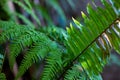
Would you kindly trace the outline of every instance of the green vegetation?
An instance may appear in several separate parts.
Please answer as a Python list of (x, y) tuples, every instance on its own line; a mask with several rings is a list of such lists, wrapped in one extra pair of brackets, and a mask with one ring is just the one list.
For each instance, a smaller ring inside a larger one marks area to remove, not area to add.
[[(87, 7), (88, 16), (84, 14), (86, 13), (81, 12), (84, 21), (82, 25), (80, 22), (73, 18), (73, 20), (74, 24), (70, 23), (70, 27), (67, 27), (67, 30), (57, 27), (54, 24), (50, 19), (51, 19), (49, 15), (47, 15), (47, 10), (43, 9), (42, 6), (36, 5), (37, 4), (33, 4), (28, 0), (24, 0), (24, 2), (17, 0), (10, 1), (21, 7), (25, 12), (31, 16), (34, 21), (34, 22), (25, 16), (20, 13), (16, 11), (10, 13), (5, 7), (9, 7), (6, 5), (2, 5), (7, 4), (8, 0), (0, 0), (0, 4), (1, 8), (0, 11), (3, 11), (0, 16), (0, 42), (1, 46), (0, 51), (0, 80), (7, 80), (5, 79), (5, 75), (6, 74), (2, 73), (2, 68), (4, 63), (4, 59), (7, 58), (9, 62), (10, 69), (13, 73), (14, 71), (14, 66), (18, 65), (18, 70), (16, 76), (15, 74), (14, 79), (17, 80), (22, 77), (25, 73), (27, 71), (33, 66), (34, 67), (34, 71), (33, 72), (29, 72), (32, 78), (31, 80), (36, 80), (34, 73), (40, 66), (44, 66), (43, 70), (40, 72), (39, 79), (42, 80), (102, 80), (102, 78), (100, 74), (103, 70), (104, 66), (108, 63), (109, 63), (109, 59), (112, 48), (113, 49), (118, 53), (120, 54), (120, 4), (119, 6), (120, 2), (119, 0), (110, 0), (110, 4), (105, 0), (101, 0), (101, 1), (104, 6), (104, 8), (98, 7), (94, 5), (96, 9), (93, 9), (91, 5), (89, 3)], [(49, 1), (45, 0), (45, 1), (49, 6), (54, 7), (65, 22), (66, 20), (64, 13), (58, 3), (57, 0), (53, 0)], [(48, 27), (43, 27), (40, 20), (36, 15), (32, 8), (35, 8), (40, 10), (43, 16), (48, 24), (46, 26)], [(17, 18), (20, 18), (24, 24), (24, 25), (21, 24), (17, 22)], [(21, 57), (19, 55), (22, 55), (21, 59), (17, 57)], [(16, 60), (20, 59), (20, 61), (19, 62)], [(1, 1), (6, 1), (3, 3)], [(70, 4), (73, 6), (75, 5)], [(67, 2), (70, 3), (72, 2)]]

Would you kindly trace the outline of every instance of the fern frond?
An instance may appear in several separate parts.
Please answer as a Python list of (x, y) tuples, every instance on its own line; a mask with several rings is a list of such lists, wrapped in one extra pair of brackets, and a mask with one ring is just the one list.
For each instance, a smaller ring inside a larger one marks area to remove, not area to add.
[[(68, 71), (66, 75), (65, 74), (64, 80), (89, 80), (88, 76), (86, 74), (82, 68), (80, 64), (76, 64), (69, 70)], [(92, 80), (102, 80), (102, 77), (100, 75), (96, 76), (94, 74)]]
[(25, 24), (30, 26), (34, 29), (35, 28), (33, 23), (27, 18), (23, 15), (19, 13), (15, 13), (15, 14), (18, 18), (22, 19)]
[[(1, 44), (7, 41), (8, 40), (12, 39), (18, 36), (23, 34), (29, 30), (30, 30), (30, 28), (23, 26), (18, 25), (16, 24), (10, 23), (10, 24), (7, 22), (2, 22), (2, 20), (0, 26), (2, 30), (1, 33), (0, 40), (0, 44)], [(8, 29), (8, 30), (7, 31), (7, 29)]]
[[(83, 71), (81, 67), (77, 65), (74, 65), (71, 70), (68, 70), (67, 74), (65, 76), (64, 80), (77, 80), (78, 79), (83, 80), (87, 80), (87, 76), (85, 79), (80, 79), (80, 77), (82, 73), (82, 71)], [(82, 76), (82, 78), (83, 78), (83, 77)]]
[[(118, 3), (120, 3), (120, 0), (117, 4), (115, 0), (113, 4), (111, 1), (112, 5), (114, 6), (111, 6), (107, 1), (103, 0), (101, 0), (105, 8), (101, 8), (96, 6), (96, 10), (93, 9), (92, 6), (88, 5), (87, 12), (88, 10), (88, 18), (82, 11), (82, 15), (84, 19), (84, 24), (80, 24), (78, 21), (73, 18), (73, 20), (77, 28), (76, 28), (71, 24), (70, 23), (70, 28), (67, 28), (67, 36), (66, 35), (64, 39), (62, 34), (66, 34), (66, 33), (60, 34), (63, 32), (60, 32), (58, 28), (53, 28), (49, 27), (47, 31), (47, 29), (43, 30), (43, 33), (36, 31), (30, 26), (26, 26), (15, 24), (12, 22), (8, 22), (0, 21), (0, 30), (1, 28), (0, 35), (0, 44), (1, 44), (9, 40), (10, 42), (10, 56), (9, 58), (10, 66), (11, 70), (13, 66), (16, 58), (20, 53), (22, 50), (23, 52), (26, 47), (28, 49), (24, 55), (24, 57), (20, 64), (18, 72), (16, 78), (15, 77), (16, 80), (23, 75), (30, 66), (35, 63), (39, 61), (45, 60), (45, 66), (42, 74), (40, 79), (43, 80), (59, 80), (64, 78), (66, 80), (88, 79), (95, 80), (101, 80), (101, 78), (99, 75), (100, 72), (102, 72), (104, 65), (108, 62), (111, 50), (114, 48), (119, 54), (120, 52), (120, 24), (120, 17), (119, 10), (120, 6)], [(39, 25), (39, 19), (36, 18), (36, 16), (31, 10), (31, 9), (27, 7), (31, 5), (28, 2), (28, 0), (25, 2), (27, 6), (26, 6), (22, 3), (16, 0), (15, 0), (15, 4), (16, 3), (27, 11), (37, 22)], [(56, 6), (55, 9), (60, 9), (60, 8), (56, 0), (53, 0), (53, 3), (52, 2), (48, 3), (49, 5), (54, 6)], [(59, 42), (60, 44), (64, 43), (63, 46), (66, 45), (66, 48), (68, 52), (64, 54), (64, 53), (60, 46), (59, 47)], [(1, 57), (0, 55), (0, 59), (3, 59), (2, 55)], [(62, 14), (62, 13), (63, 12), (59, 11), (58, 12)], [(56, 3), (55, 5), (51, 5), (54, 3)], [(26, 22), (27, 24), (31, 22)]]
[(32, 8), (30, 1), (31, 0), (26, 0), (24, 1), (31, 10)]
[(15, 59), (25, 47), (30, 47), (28, 46), (32, 45), (33, 42), (37, 42), (39, 40), (39, 36), (38, 33), (37, 33), (33, 30), (31, 31), (27, 31), (29, 32), (23, 33), (25, 34), (16, 38), (18, 39), (14, 39), (12, 42), (12, 44), (10, 44), (10, 58), (9, 56), (10, 60), (9, 59), (10, 63), (10, 67), (12, 70), (13, 66), (13, 65), (15, 61)]
[[(82, 11), (82, 15), (84, 19), (84, 25), (80, 24), (77, 20), (73, 19), (73, 20), (76, 25), (78, 29), (76, 29), (71, 23), (70, 28), (67, 28), (68, 34), (69, 35), (67, 39), (67, 43), (70, 51), (74, 52), (69, 55), (73, 55), (72, 58), (71, 57), (72, 63), (77, 61), (78, 62), (80, 63), (86, 72), (90, 79), (94, 79), (91, 77), (94, 75), (99, 75), (99, 74), (102, 70), (103, 66), (107, 63), (109, 55), (110, 52), (112, 48), (119, 52), (120, 44), (120, 28), (117, 26), (115, 26), (116, 21), (120, 21), (118, 17), (119, 17), (111, 6), (104, 0), (102, 0), (102, 1), (104, 5), (105, 9), (98, 7), (96, 8), (96, 12), (89, 4), (87, 8), (89, 14), (88, 18)], [(66, 67), (69, 68), (70, 68), (70, 65)]]
[(0, 80), (7, 80), (6, 77), (4, 73), (0, 73)]
[[(32, 9), (27, 7), (24, 3), (21, 2), (16, 0), (13, 0), (13, 2), (20, 6), (22, 8), (29, 14), (31, 15), (38, 24), (39, 25), (41, 25), (39, 18), (37, 17)], [(27, 2), (29, 1), (25, 1), (25, 3), (27, 3), (29, 6), (30, 8), (30, 3)]]
[[(26, 54), (23, 60), (22, 61), (21, 65), (20, 66), (18, 74), (16, 78), (16, 79), (23, 75), (26, 70), (34, 63), (42, 60), (48, 55), (49, 57), (49, 55), (53, 57), (51, 58), (56, 57), (59, 55), (60, 56), (60, 54), (57, 53), (61, 52), (59, 51), (57, 51), (57, 44), (53, 42), (47, 38), (43, 39), (45, 40), (41, 39), (38, 40), (42, 40), (38, 42), (34, 42), (34, 44)], [(51, 70), (53, 70), (53, 67), (57, 64), (52, 63), (51, 60), (53, 59), (50, 59), (50, 62), (47, 58), (48, 61), (46, 62), (49, 63), (49, 67), (48, 65), (47, 69)], [(48, 79), (47, 75), (48, 77), (48, 75), (52, 75), (45, 67), (45, 71), (44, 73), (43, 73), (46, 79)], [(55, 60), (57, 61), (53, 60), (54, 62), (58, 61), (60, 59), (58, 58)], [(53, 55), (57, 54), (58, 54), (58, 55), (56, 56)], [(60, 62), (59, 64), (61, 65)], [(46, 72), (47, 71), (48, 71), (49, 72)], [(49, 77), (50, 79), (50, 76)], [(51, 78), (52, 80), (52, 77)]]
[(50, 56), (47, 57), (46, 62), (45, 68), (43, 72), (43, 74), (41, 80), (52, 80), (56, 79), (59, 75), (62, 69), (62, 65), (63, 65), (61, 57), (61, 55), (60, 51), (56, 49), (56, 50), (53, 51), (53, 49), (50, 53)]
[(40, 43), (37, 43), (31, 48), (30, 49), (26, 54), (24, 57), (24, 59), (23, 59), (19, 68), (19, 71), (17, 75), (16, 79), (23, 75), (28, 68), (34, 63), (40, 61), (45, 58), (45, 57), (49, 52), (49, 50), (46, 43), (46, 46), (44, 43), (38, 42)]
[[(10, 28), (5, 27), (5, 29), (3, 26), (6, 26), (4, 25), (2, 25), (1, 29), (2, 27), (4, 31), (1, 34), (1, 43), (6, 42), (8, 40), (10, 40), (11, 44), (10, 42), (10, 55), (9, 59), (10, 65), (11, 70), (13, 66), (16, 58), (19, 54), (20, 52), (24, 50), (25, 47), (30, 47), (30, 49), (25, 55), (24, 59), (23, 59), (19, 68), (19, 71), (16, 77), (16, 79), (17, 79), (24, 74), (27, 69), (34, 63), (40, 61), (46, 57), (47, 55), (46, 64), (47, 62), (45, 70), (43, 73), (43, 79), (46, 79), (51, 78), (51, 80), (54, 76), (54, 79), (58, 71), (59, 72), (60, 72), (60, 71), (62, 67), (62, 62), (61, 58), (62, 52), (59, 48), (58, 44), (53, 41), (52, 41), (44, 34), (36, 31), (32, 28), (28, 29), (30, 28), (24, 26), (11, 23), (9, 24), (13, 26)], [(57, 65), (58, 69), (59, 70), (56, 72), (54, 69)], [(51, 70), (50, 72), (47, 70)], [(6, 21), (7, 25), (9, 22), (7, 23)], [(51, 73), (55, 72), (54, 73), (54, 74)], [(3, 23), (5, 23), (4, 21)]]
[(40, 33), (41, 32), (45, 33), (48, 37), (54, 41), (58, 42), (60, 44), (64, 44), (65, 40), (63, 34), (67, 34), (65, 30), (61, 28), (54, 26), (47, 26), (49, 27), (44, 27), (40, 29)]
[(0, 27), (2, 31), (4, 31), (10, 29), (10, 28), (14, 28), (15, 25), (12, 21), (8, 23), (9, 22), (1, 21), (0, 22)]
[(37, 11), (37, 13), (41, 14), (44, 19), (46, 20), (46, 23), (48, 23), (48, 26), (51, 25), (55, 24), (52, 22), (51, 16), (47, 13), (49, 13), (47, 9), (43, 6), (42, 5), (38, 5), (34, 4), (34, 6)]
[(120, 1), (112, 0), (108, 0), (110, 1), (112, 5), (114, 10), (119, 17), (120, 15), (120, 6), (119, 8)]
[(65, 23), (66, 21), (66, 17), (58, 2), (57, 0), (53, 0), (49, 1), (45, 0), (47, 4), (55, 9), (62, 18)]
[(24, 25), (20, 25), (15, 23), (11, 21), (0, 21), (0, 24), (1, 32), (3, 32), (10, 29), (21, 28), (23, 28), (23, 31), (25, 29), (26, 30), (30, 30), (34, 29), (30, 26)]
[(3, 20), (10, 20), (11, 17), (9, 8), (8, 7), (7, 0), (1, 0), (0, 3), (0, 11), (1, 11), (0, 15), (0, 19)]
[(120, 24), (120, 19), (119, 21), (116, 25), (116, 23), (112, 25), (112, 27), (105, 33), (107, 34), (112, 46), (113, 46), (113, 47), (120, 55), (120, 25), (117, 24)]

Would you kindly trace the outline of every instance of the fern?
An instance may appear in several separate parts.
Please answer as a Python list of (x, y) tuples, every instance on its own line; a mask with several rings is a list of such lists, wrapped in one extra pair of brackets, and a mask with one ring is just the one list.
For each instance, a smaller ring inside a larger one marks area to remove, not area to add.
[[(30, 3), (28, 1), (30, 0), (25, 0), (25, 2), (29, 7), (29, 8), (24, 4), (22, 2), (15, 0), (12, 1), (24, 9), (27, 13), (31, 15), (38, 24), (40, 26), (41, 25), (40, 21), (36, 15), (35, 14), (31, 7)], [(25, 17), (23, 15), (22, 17), (19, 15), (18, 15), (20, 18), (24, 20)], [(23, 19), (23, 17), (24, 17), (24, 18)], [(25, 21), (26, 21), (26, 20), (25, 19)], [(28, 21), (27, 20), (27, 22), (28, 22)], [(31, 22), (31, 24), (32, 24), (32, 23)], [(28, 23), (28, 25), (29, 25), (29, 24)]]
[(7, 1), (8, 0), (1, 0), (0, 3), (0, 11), (1, 11), (0, 15), (0, 19), (5, 20), (9, 20), (10, 18), (10, 12), (8, 8)]
[(58, 3), (58, 0), (53, 0), (49, 1), (45, 0), (47, 4), (51, 7), (55, 9), (62, 18), (64, 22), (66, 22), (66, 18), (65, 15), (60, 6)]
[(16, 12), (15, 15), (19, 17), (19, 18), (23, 20), (24, 23), (34, 28), (35, 28), (33, 23), (27, 18), (21, 14)]
[(39, 5), (34, 4), (34, 6), (37, 12), (42, 15), (42, 16), (46, 21), (48, 23), (48, 27), (49, 25), (53, 25), (52, 19), (51, 18), (49, 14), (48, 15), (49, 11), (44, 7), (45, 6)]
[[(47, 56), (48, 51), (49, 53), (49, 48), (48, 50), (47, 45), (43, 45), (45, 44), (38, 42), (40, 43), (38, 43), (30, 49), (31, 50), (27, 52), (24, 58), (21, 63), (21, 65), (19, 69), (18, 77), (22, 75), (32, 64), (39, 61), (39, 60), (42, 61), (45, 57), (46, 56)], [(41, 47), (41, 45), (42, 45), (42, 46)]]
[[(91, 79), (94, 79), (94, 77), (92, 78), (92, 77), (94, 74), (97, 75), (102, 71), (102, 69), (108, 60), (107, 60), (109, 56), (110, 51), (113, 47), (118, 53), (120, 53), (119, 49), (120, 45), (120, 36), (119, 32), (120, 32), (119, 26), (116, 26), (115, 24), (117, 20), (119, 20), (118, 16), (115, 12), (113, 8), (104, 0), (102, 0), (103, 3), (106, 8), (105, 10), (101, 8), (97, 7), (96, 9), (97, 9), (96, 11), (92, 9), (92, 8), (89, 4), (88, 6), (88, 10), (89, 16), (87, 17), (83, 12), (82, 15), (83, 16), (85, 25), (80, 24), (79, 22), (74, 19), (73, 20), (78, 28), (79, 29), (77, 29), (71, 25), (69, 26), (72, 27), (67, 29), (68, 33), (69, 37), (68, 35), (67, 41), (69, 48), (69, 50), (73, 52), (69, 55), (73, 55), (71, 59), (73, 61), (71, 62), (76, 62), (81, 64), (87, 74), (90, 78)], [(67, 71), (69, 67), (70, 69), (70, 65), (66, 67), (67, 69)], [(100, 18), (99, 16), (100, 14)]]
[(29, 47), (31, 44), (32, 46), (32, 43), (36, 41), (36, 43), (39, 38), (38, 34), (33, 31), (28, 31), (30, 32), (25, 32), (27, 33), (23, 35), (19, 37), (17, 37), (19, 38), (12, 41), (13, 44), (10, 45), (10, 66), (12, 69), (15, 59), (13, 59), (19, 55), (19, 53), (24, 49), (22, 48)]
[[(62, 66), (63, 62), (62, 64), (61, 54), (59, 50), (53, 50), (55, 51), (51, 51), (50, 56), (49, 55), (46, 61), (46, 64), (43, 74), (42, 80), (48, 80), (49, 78), (49, 80), (53, 79), (53, 80), (58, 76), (55, 74), (60, 74), (60, 73), (62, 69)], [(53, 54), (55, 55), (52, 55)]]
[(32, 7), (30, 1), (31, 0), (25, 0), (24, 2), (27, 4), (30, 9), (32, 9)]
[[(30, 29), (24, 26), (20, 25), (7, 22), (2, 21), (1, 24), (1, 28), (3, 28), (4, 32), (3, 31), (1, 37), (0, 35), (1, 43), (1, 44), (7, 41), (8, 39), (11, 42), (10, 47), (10, 55), (9, 59), (11, 70), (12, 70), (14, 63), (16, 58), (25, 47), (31, 47), (26, 54), (24, 58), (21, 63), (21, 66), (20, 66), (18, 74), (16, 78), (17, 79), (24, 74), (27, 69), (34, 63), (39, 61), (40, 60), (44, 59), (48, 54), (48, 52), (50, 56), (51, 55), (52, 57), (49, 57), (49, 58), (53, 59), (51, 58), (53, 57), (52, 55), (56, 55), (54, 54), (58, 55), (56, 56), (61, 55), (57, 53), (61, 52), (58, 48), (57, 50), (57, 45), (56, 43), (51, 41), (52, 40), (48, 40), (50, 39), (42, 33), (36, 31), (32, 28), (30, 28)], [(54, 68), (56, 64), (53, 63), (47, 59), (50, 66), (51, 65), (53, 66), (49, 68), (47, 69), (51, 69)], [(11, 25), (13, 26), (11, 28), (3, 27), (5, 23)], [(61, 60), (61, 58), (56, 58), (56, 60), (55, 63), (57, 63), (59, 62), (56, 62), (57, 60)], [(58, 64), (60, 65), (63, 63), (60, 63)], [(47, 71), (46, 73), (48, 74)], [(25, 31), (24, 29), (25, 27)], [(51, 74), (50, 72), (49, 74)], [(7, 30), (8, 29), (10, 30)], [(53, 60), (54, 62), (54, 59)]]
[[(9, 47), (10, 51), (9, 58), (9, 62), (11, 70), (12, 70), (17, 57), (18, 57), (20, 53), (25, 51), (25, 54), (23, 54), (23, 58), (20, 64), (17, 75), (14, 80), (16, 80), (20, 77), (31, 67), (33, 63), (44, 61), (45, 62), (44, 69), (40, 78), (42, 80), (62, 80), (60, 79), (69, 80), (90, 80), (88, 79), (95, 80), (101, 80), (100, 72), (101, 73), (105, 65), (109, 60), (110, 53), (113, 48), (119, 53), (120, 53), (120, 24), (120, 20), (119, 15), (120, 17), (119, 10), (120, 6), (119, 5), (120, 1), (113, 1), (111, 0), (112, 6), (107, 2), (105, 0), (101, 0), (104, 6), (104, 8), (102, 8), (95, 6), (96, 10), (95, 11), (89, 3), (87, 9), (88, 13), (87, 17), (82, 11), (82, 16), (84, 20), (84, 24), (79, 23), (78, 21), (73, 18), (76, 27), (75, 27), (71, 24), (70, 23), (70, 28), (67, 28), (67, 34), (64, 30), (54, 27), (43, 28), (40, 30), (36, 30), (31, 26), (22, 25), (13, 23), (14, 22), (6, 21), (0, 21), (0, 44), (4, 44), (4, 43), (9, 41)], [(22, 3), (16, 0), (15, 0), (15, 4), (16, 3), (23, 8), (30, 14), (31, 14), (38, 24), (40, 24), (39, 20), (38, 20), (33, 12), (31, 12), (31, 6), (28, 0), (25, 1), (26, 6)], [(52, 5), (53, 3), (57, 3), (57, 1), (53, 0), (55, 2), (49, 2), (49, 5), (58, 7), (58, 5)], [(32, 23), (26, 20), (25, 20), (27, 24)], [(0, 74), (0, 78), (1, 77), (5, 78), (5, 76)], [(24, 20), (25, 19), (24, 17), (22, 16)], [(60, 31), (58, 30), (62, 30), (62, 32)], [(0, 58), (3, 59), (3, 57)], [(61, 11), (60, 12), (62, 15)]]
[[(65, 80), (69, 80), (80, 79), (81, 75), (81, 74), (85, 74), (81, 72), (83, 71), (80, 65), (74, 65), (71, 70), (68, 71), (65, 77)], [(87, 79), (86, 75), (85, 77), (82, 76), (83, 79), (80, 80), (87, 80)]]
[[(21, 27), (21, 26), (14, 24), (11, 22), (10, 23), (2, 22), (2, 21), (0, 21), (1, 23), (0, 26), (2, 30), (2, 35), (0, 36), (0, 43), (3, 43), (6, 42), (7, 40), (13, 39), (13, 37), (16, 37), (20, 35), (23, 34), (28, 31), (27, 30), (29, 30), (30, 28), (28, 28), (23, 26)], [(7, 23), (9, 26), (6, 26)], [(16, 27), (13, 27), (13, 26), (16, 26)], [(8, 28), (9, 30), (7, 30)], [(19, 27), (19, 28), (18, 28)], [(9, 29), (10, 28), (10, 29)], [(6, 30), (7, 30), (7, 31)], [(12, 32), (12, 33), (11, 33)], [(16, 33), (17, 32), (17, 33)]]
[(0, 73), (0, 80), (7, 80), (6, 77), (4, 73)]
[(66, 31), (64, 29), (54, 26), (47, 26), (49, 27), (44, 27), (40, 29), (41, 30), (39, 31), (44, 33), (51, 39), (62, 45), (64, 45), (65, 40), (63, 35), (66, 35)]

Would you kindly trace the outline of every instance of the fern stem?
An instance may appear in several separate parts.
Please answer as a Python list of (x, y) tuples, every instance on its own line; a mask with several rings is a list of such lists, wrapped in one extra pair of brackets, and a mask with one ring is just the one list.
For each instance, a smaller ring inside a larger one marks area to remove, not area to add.
[(66, 72), (68, 70), (72, 67), (74, 62), (87, 50), (99, 37), (105, 32), (118, 20), (120, 20), (120, 18), (117, 18), (117, 19), (113, 21), (110, 25), (111, 26), (108, 26), (105, 30), (100, 33), (102, 34), (100, 34), (89, 44), (88, 45), (85, 49), (81, 50), (83, 51), (71, 61), (70, 64), (67, 65), (64, 69), (65, 69), (58, 79), (56, 80), (61, 80)]

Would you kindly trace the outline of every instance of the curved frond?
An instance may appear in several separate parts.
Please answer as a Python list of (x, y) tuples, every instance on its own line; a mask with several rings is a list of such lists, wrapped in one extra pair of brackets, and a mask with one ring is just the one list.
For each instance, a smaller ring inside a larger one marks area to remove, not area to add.
[(11, 70), (13, 67), (13, 65), (15, 61), (15, 58), (19, 55), (22, 50), (24, 50), (25, 47), (30, 47), (28, 46), (32, 45), (33, 42), (37, 42), (40, 38), (38, 33), (33, 30), (29, 31), (27, 31), (27, 32), (23, 34), (25, 35), (19, 36), (16, 40), (15, 38), (12, 42), (12, 44), (10, 44), (10, 58), (9, 56), (10, 60), (9, 59)]
[[(30, 50), (26, 53), (26, 55), (24, 56), (24, 59), (22, 60), (20, 67), (19, 67), (19, 71), (17, 75), (16, 80), (18, 77), (22, 76), (25, 72), (33, 63), (40, 61), (45, 58), (46, 55), (48, 54), (49, 50), (46, 43), (45, 44), (40, 42), (35, 44), (32, 48), (30, 48)], [(46, 45), (45, 44), (46, 44)]]
[[(35, 43), (34, 42), (34, 46), (32, 46), (28, 52), (26, 54), (23, 60), (22, 61), (21, 65), (20, 65), (18, 74), (16, 78), (16, 79), (24, 74), (24, 73), (33, 63), (43, 60), (48, 54), (47, 62), (48, 64), (46, 65), (47, 67), (46, 66), (44, 71), (46, 71), (42, 73), (45, 74), (42, 76), (46, 79), (45, 80), (49, 78), (53, 79), (52, 78), (54, 77), (51, 76), (47, 77), (48, 75), (52, 75), (49, 70), (51, 70), (52, 71), (54, 67), (55, 69), (57, 62), (60, 64), (58, 65), (62, 65), (62, 64), (57, 61), (59, 60), (58, 56), (60, 56), (60, 52), (61, 51), (57, 50), (57, 44), (53, 42), (47, 38), (45, 39), (47, 40), (43, 39), (45, 40), (39, 39), (41, 40), (43, 40)], [(54, 61), (52, 63), (51, 60)], [(58, 70), (60, 69), (58, 68), (57, 68)], [(52, 59), (54, 58), (54, 60), (53, 60)], [(53, 56), (51, 57), (49, 56)], [(50, 58), (50, 60), (48, 59)], [(56, 57), (56, 61), (55, 59)], [(49, 64), (49, 66), (47, 65)]]

